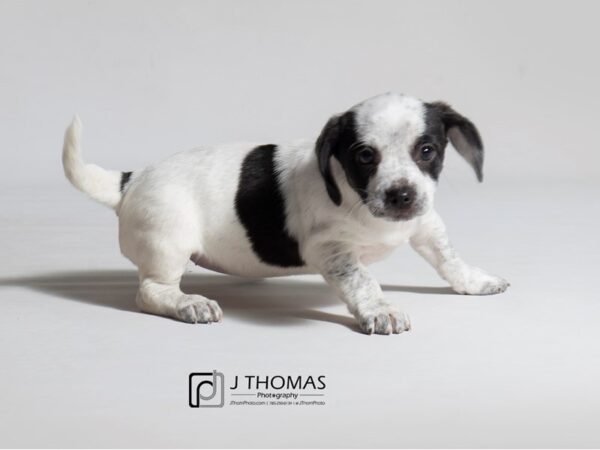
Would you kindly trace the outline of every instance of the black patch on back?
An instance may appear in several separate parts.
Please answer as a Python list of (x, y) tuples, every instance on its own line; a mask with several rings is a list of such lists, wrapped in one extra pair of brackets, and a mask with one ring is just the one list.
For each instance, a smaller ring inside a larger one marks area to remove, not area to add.
[(297, 267), (305, 265), (300, 256), (298, 242), (287, 233), (286, 222), (285, 205), (277, 177), (274, 158), (277, 147), (273, 145), (262, 145), (252, 150), (245, 158), (242, 165), (235, 201), (236, 212), (240, 221), (246, 230), (246, 234), (251, 243), (253, 250), (262, 262), (267, 264), (284, 267)]
[(122, 172), (120, 184), (120, 192), (123, 192), (125, 187), (129, 181), (133, 172)]

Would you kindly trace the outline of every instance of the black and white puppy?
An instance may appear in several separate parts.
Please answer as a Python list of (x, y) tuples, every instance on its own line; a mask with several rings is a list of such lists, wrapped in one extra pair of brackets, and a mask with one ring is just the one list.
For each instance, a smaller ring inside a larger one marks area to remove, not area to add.
[(236, 144), (201, 148), (179, 153), (157, 164), (135, 172), (108, 171), (83, 161), (80, 152), (81, 122), (76, 118), (66, 132), (63, 153), (64, 172), (74, 186), (117, 211), (121, 252), (139, 268), (140, 287), (135, 301), (144, 312), (172, 317), (190, 323), (219, 322), (223, 316), (217, 302), (200, 295), (182, 293), (179, 283), (189, 260), (205, 268), (232, 275), (260, 277), (318, 273), (334, 288), (366, 333), (391, 334), (411, 329), (408, 317), (385, 300), (381, 288), (365, 267), (370, 263), (382, 259), (394, 248), (408, 241), (458, 293), (480, 295), (504, 292), (508, 282), (465, 263), (450, 245), (443, 222), (433, 208), (433, 195), (443, 164), (445, 148), (448, 140), (474, 169), (480, 182), (482, 178), (483, 148), (479, 134), (473, 123), (442, 102), (426, 103), (408, 96), (388, 93), (367, 100), (330, 119), (317, 139), (277, 145)]

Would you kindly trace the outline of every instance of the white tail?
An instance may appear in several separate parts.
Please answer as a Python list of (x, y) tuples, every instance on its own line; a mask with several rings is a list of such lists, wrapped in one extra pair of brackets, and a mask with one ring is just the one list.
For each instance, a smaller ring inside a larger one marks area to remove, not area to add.
[(122, 196), (121, 191), (121, 181), (123, 174), (119, 171), (110, 171), (93, 164), (85, 164), (82, 158), (80, 145), (82, 125), (78, 116), (75, 116), (71, 124), (67, 129), (65, 134), (62, 159), (64, 171), (67, 178), (76, 188), (87, 194), (93, 199), (114, 209), (120, 201)]

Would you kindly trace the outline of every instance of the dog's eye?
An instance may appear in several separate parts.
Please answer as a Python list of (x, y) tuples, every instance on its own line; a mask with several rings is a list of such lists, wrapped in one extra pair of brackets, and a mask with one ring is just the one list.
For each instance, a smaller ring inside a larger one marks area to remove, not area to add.
[(357, 152), (357, 160), (362, 164), (368, 165), (369, 164), (373, 164), (375, 161), (375, 153), (373, 149), (366, 147)]
[(426, 144), (420, 147), (420, 159), (424, 161), (428, 161), (432, 160), (435, 156), (436, 155), (436, 151), (434, 147), (430, 144)]

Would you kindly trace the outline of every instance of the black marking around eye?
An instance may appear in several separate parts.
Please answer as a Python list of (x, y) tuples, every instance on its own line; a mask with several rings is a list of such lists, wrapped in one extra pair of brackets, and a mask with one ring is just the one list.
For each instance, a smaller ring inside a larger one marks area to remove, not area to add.
[(120, 192), (123, 192), (132, 175), (133, 172), (122, 172), (120, 184)]
[[(428, 175), (434, 180), (438, 180), (443, 167), (443, 163), (447, 141), (444, 124), (438, 110), (425, 104), (425, 130), (422, 136), (416, 141), (411, 154), (413, 159), (422, 172)], [(428, 161), (421, 161), (420, 156), (420, 149), (425, 144), (431, 144), (437, 153), (434, 158)]]
[(251, 243), (253, 250), (260, 260), (267, 264), (284, 267), (297, 267), (305, 265), (299, 253), (299, 246), (297, 240), (290, 236), (286, 228), (286, 220), (285, 205), (276, 171), (275, 156), (277, 149), (276, 145), (262, 145), (252, 150), (245, 158), (242, 165), (235, 201), (236, 212), (240, 221), (246, 230), (246, 234)]
[(374, 160), (373, 164), (362, 164), (357, 160), (356, 155), (364, 147), (361, 143), (360, 137), (357, 131), (355, 113), (351, 111), (344, 114), (344, 126), (341, 134), (334, 154), (344, 170), (348, 183), (358, 194), (364, 201), (367, 197), (367, 193), (366, 188), (371, 178), (375, 175), (381, 156), (377, 149), (370, 147), (374, 152)]

